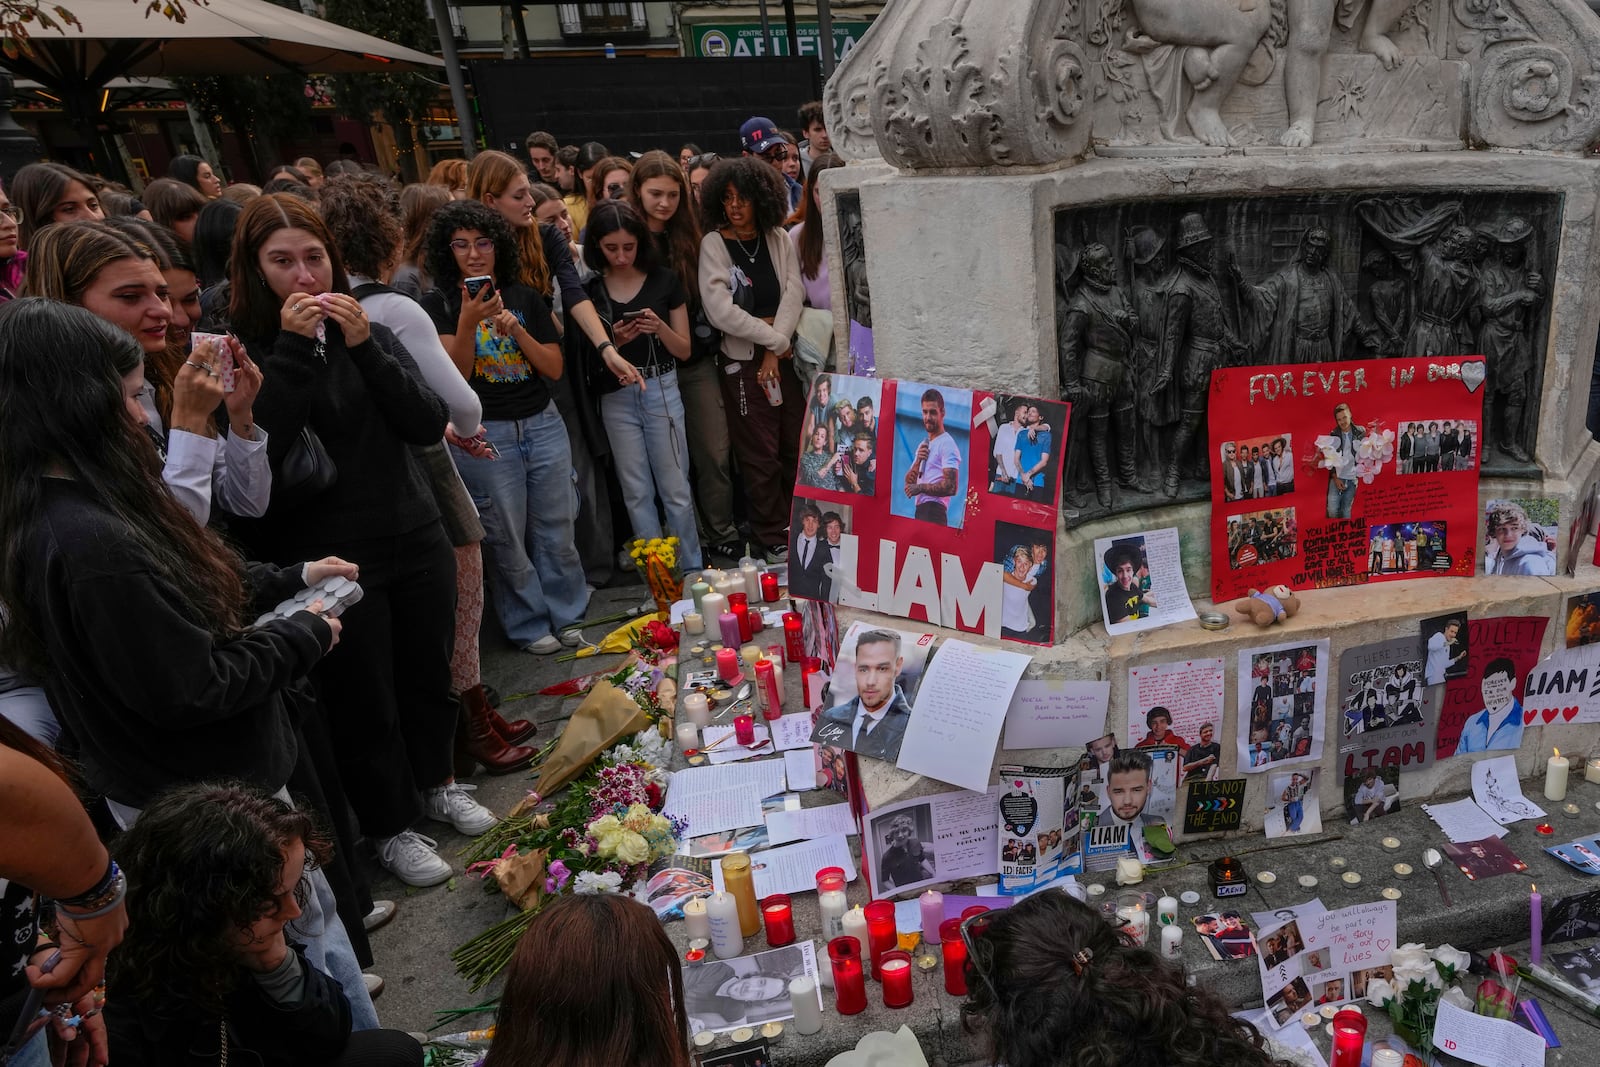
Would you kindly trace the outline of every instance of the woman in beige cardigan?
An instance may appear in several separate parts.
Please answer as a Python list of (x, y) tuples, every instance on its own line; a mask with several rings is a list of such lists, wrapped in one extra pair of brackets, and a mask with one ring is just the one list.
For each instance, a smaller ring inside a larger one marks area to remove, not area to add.
[(787, 198), (780, 172), (756, 156), (717, 162), (701, 188), (701, 211), (705, 236), (700, 245), (699, 288), (706, 317), (722, 334), (718, 374), (734, 450), (748, 501), (754, 539), (770, 563), (787, 559), (789, 523), (805, 400), (793, 363), (793, 338), (805, 300), (797, 253), (781, 226), (787, 214)]

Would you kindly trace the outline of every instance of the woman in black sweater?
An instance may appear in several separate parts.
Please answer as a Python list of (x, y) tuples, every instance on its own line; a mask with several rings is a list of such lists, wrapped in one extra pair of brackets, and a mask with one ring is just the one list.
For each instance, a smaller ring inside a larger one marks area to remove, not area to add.
[[(352, 638), (314, 674), (344, 786), (363, 832), (375, 842), (383, 866), (411, 885), (436, 885), (453, 874), (433, 842), (410, 829), (422, 814), (475, 836), (497, 821), (452, 779), (456, 706), (449, 693), (449, 662), (454, 632), (455, 562), (431, 490), (408, 447), (441, 441), (448, 418), (446, 404), (422, 384), (418, 370), (391, 332), (370, 321), (350, 292), (342, 260), (323, 221), (304, 200), (278, 193), (253, 199), (239, 219), (231, 262), (231, 324), (262, 366), (265, 381), (254, 412), (267, 432), (275, 489), (265, 517), (236, 527), (236, 532), (262, 559), (289, 560), (308, 550), (338, 554), (361, 565), (364, 598), (344, 614)], [(304, 458), (320, 449), (331, 476), (298, 478)]]

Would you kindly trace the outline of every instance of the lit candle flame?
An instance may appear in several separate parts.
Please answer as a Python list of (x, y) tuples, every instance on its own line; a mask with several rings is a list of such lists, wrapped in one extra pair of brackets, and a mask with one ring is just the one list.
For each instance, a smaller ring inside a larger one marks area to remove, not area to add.
[(1537, 884), (1531, 884), (1531, 892), (1537, 892)]
[(1560, 753), (1558, 748), (1553, 749), (1555, 757), (1560, 758)]

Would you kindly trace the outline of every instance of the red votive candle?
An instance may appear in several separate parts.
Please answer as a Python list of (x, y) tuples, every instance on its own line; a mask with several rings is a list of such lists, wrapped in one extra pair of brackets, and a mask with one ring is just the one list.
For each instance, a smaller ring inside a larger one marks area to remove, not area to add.
[(1360, 1010), (1347, 1008), (1336, 1013), (1333, 1020), (1333, 1044), (1329, 1067), (1360, 1067), (1364, 1048), (1364, 1039), (1368, 1024)]
[(732, 592), (728, 594), (729, 611), (731, 611), (735, 605), (743, 605), (748, 608), (749, 601), (747, 592)]
[[(806, 709), (810, 711), (810, 678), (822, 671), (822, 660), (818, 657), (805, 657), (798, 661), (800, 665), (801, 694), (802, 704)], [(797, 662), (792, 657), (788, 662)]]
[(738, 628), (738, 634), (741, 643), (747, 643), (751, 640), (753, 633), (751, 628), (750, 611), (747, 604), (730, 604), (730, 611), (735, 617)]
[(960, 932), (962, 919), (952, 918), (940, 922), (939, 931), (944, 967), (944, 982), (947, 993), (954, 996), (966, 996), (968, 991), (965, 978), (965, 967), (967, 956), (966, 946)]
[(770, 571), (762, 573), (759, 579), (763, 603), (773, 603), (779, 600), (779, 582), (776, 574)]
[(790, 944), (796, 940), (790, 896), (782, 894), (774, 894), (761, 901), (761, 909), (769, 946), (776, 948)]
[(782, 696), (775, 664), (764, 659), (757, 662), (755, 666), (756, 683), (765, 697), (762, 710), (764, 719), (770, 721), (780, 718), (782, 714)]
[(738, 651), (734, 648), (725, 647), (717, 651), (716, 656), (717, 667), (720, 678), (726, 683), (731, 685), (743, 681), (743, 676)]
[[(963, 921), (976, 915), (982, 914), (991, 910), (987, 906), (979, 905), (974, 905), (968, 907), (961, 912), (960, 917)], [(942, 926), (941, 928), (941, 939), (943, 939)]]
[(893, 902), (880, 900), (871, 902), (865, 906), (864, 911), (868, 926), (869, 948), (873, 979), (882, 981), (878, 963), (884, 954), (896, 948), (898, 939)]
[(875, 969), (881, 981), (885, 1006), (891, 1008), (903, 1008), (913, 1003), (912, 972), (910, 953), (896, 949), (884, 953), (875, 964)]
[(746, 713), (735, 717), (734, 722), (736, 742), (741, 745), (751, 745), (754, 741), (754, 718)]
[(855, 936), (840, 936), (828, 942), (828, 954), (833, 973), (836, 997), (836, 1011), (841, 1015), (851, 1015), (859, 1013), (866, 1008), (866, 1000), (860, 942)]
[(783, 625), (785, 640), (786, 653), (790, 662), (800, 662), (805, 658), (802, 631), (802, 623), (801, 616), (795, 612), (786, 612), (783, 617)]

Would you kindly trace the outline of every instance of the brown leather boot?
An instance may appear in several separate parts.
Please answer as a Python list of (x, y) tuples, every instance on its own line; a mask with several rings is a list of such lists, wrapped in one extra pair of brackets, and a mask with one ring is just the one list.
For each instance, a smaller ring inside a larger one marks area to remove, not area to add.
[(490, 718), (492, 713), (480, 685), (460, 694), (455, 750), (455, 762), (458, 774), (464, 769), (470, 769), (472, 762), (481, 763), (489, 774), (506, 774), (528, 769), (535, 752), (532, 748), (509, 745), (495, 729)]
[(495, 708), (486, 701), (488, 708), (489, 721), (497, 734), (509, 745), (518, 745), (537, 734), (537, 727), (535, 723), (525, 719), (510, 721), (501, 716)]

